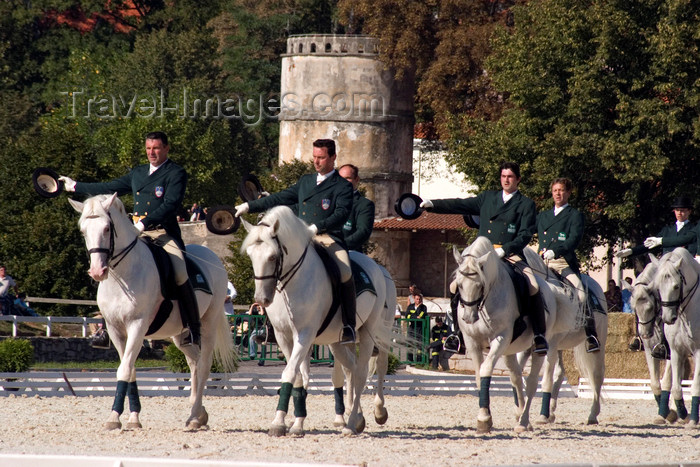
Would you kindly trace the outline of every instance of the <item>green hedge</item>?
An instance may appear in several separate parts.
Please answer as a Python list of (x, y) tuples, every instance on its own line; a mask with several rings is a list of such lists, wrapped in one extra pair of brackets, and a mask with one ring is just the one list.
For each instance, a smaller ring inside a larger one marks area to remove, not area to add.
[(31, 343), (26, 339), (8, 338), (0, 342), (0, 372), (24, 372), (28, 370), (34, 362), (34, 349)]

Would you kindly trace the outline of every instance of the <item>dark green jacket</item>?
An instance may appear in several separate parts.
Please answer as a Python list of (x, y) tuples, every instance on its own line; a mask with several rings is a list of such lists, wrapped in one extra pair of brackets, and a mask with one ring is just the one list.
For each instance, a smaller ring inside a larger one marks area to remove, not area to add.
[(370, 237), (373, 230), (373, 226), (375, 215), (375, 206), (373, 202), (360, 194), (359, 191), (355, 191), (353, 197), (353, 206), (350, 215), (345, 223), (343, 227), (344, 240), (349, 250), (363, 251), (363, 247)]
[(339, 244), (344, 245), (342, 228), (351, 212), (353, 203), (353, 191), (352, 184), (340, 176), (336, 170), (333, 174), (320, 184), (316, 184), (316, 173), (304, 175), (296, 184), (287, 189), (248, 203), (250, 212), (262, 212), (279, 205), (296, 207), (297, 216), (307, 223), (316, 225), (319, 234), (327, 233)]
[(479, 236), (487, 237), (494, 245), (501, 245), (506, 257), (516, 254), (522, 256), (523, 250), (531, 240), (536, 228), (536, 208), (534, 202), (517, 191), (507, 203), (503, 204), (502, 191), (485, 191), (475, 197), (432, 200), (434, 205), (433, 212), (447, 214), (480, 215)]
[(583, 236), (584, 228), (584, 216), (577, 210), (567, 205), (558, 215), (554, 216), (554, 209), (550, 209), (540, 212), (537, 217), (537, 229), (539, 244), (539, 251), (541, 252), (546, 249), (554, 251), (556, 258), (563, 257), (571, 268), (578, 274), (580, 268), (575, 251)]
[(75, 192), (90, 195), (118, 193), (119, 196), (130, 193), (134, 195), (134, 216), (147, 216), (141, 220), (146, 230), (156, 229), (160, 225), (184, 250), (184, 244), (177, 218), (177, 211), (183, 202), (187, 183), (187, 174), (183, 168), (168, 159), (150, 176), (149, 171), (150, 164), (141, 165), (131, 170), (127, 175), (109, 182), (99, 183), (76, 183)]
[[(677, 231), (675, 221), (674, 223), (663, 227), (656, 237), (663, 237), (661, 248), (662, 248), (662, 254), (668, 253), (681, 246), (687, 248), (692, 255), (696, 255), (697, 245), (697, 237), (700, 236), (700, 228), (691, 222), (686, 223), (680, 231)], [(658, 252), (658, 247), (653, 250), (650, 250), (642, 244), (632, 248), (632, 254), (637, 255), (651, 251), (654, 253)]]

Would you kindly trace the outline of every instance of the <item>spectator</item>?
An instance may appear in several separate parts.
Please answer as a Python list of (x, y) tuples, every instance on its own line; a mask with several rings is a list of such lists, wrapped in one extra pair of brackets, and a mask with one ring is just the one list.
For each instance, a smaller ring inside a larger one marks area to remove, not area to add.
[(419, 292), (420, 294), (420, 291), (415, 283), (411, 283), (408, 288), (408, 295), (406, 303), (406, 311), (410, 305), (414, 304), (414, 293)]
[[(257, 358), (257, 348), (256, 343), (263, 343), (266, 336), (266, 330), (263, 317), (265, 313), (264, 309), (259, 303), (253, 303), (247, 313), (251, 315), (249, 329), (249, 356), (252, 361)], [(258, 363), (258, 366), (264, 366), (264, 355), (265, 351), (263, 346), (261, 350), (261, 357)]]
[(449, 365), (448, 361), (451, 353), (445, 351), (443, 344), (450, 332), (449, 327), (444, 323), (442, 318), (438, 316), (435, 320), (435, 325), (431, 328), (430, 346), (429, 346), (431, 358), (430, 368), (434, 369), (438, 369), (438, 362), (441, 369), (445, 371), (449, 370)]
[(625, 282), (630, 285), (628, 287), (625, 283), (621, 291), (621, 296), (623, 304), (623, 312), (628, 313), (633, 313), (630, 302), (631, 297), (632, 293), (632, 286), (633, 280), (629, 277), (625, 277)]
[(621, 312), (623, 304), (622, 303), (622, 298), (621, 291), (620, 287), (616, 285), (615, 281), (612, 279), (608, 281), (608, 289), (605, 293), (608, 309), (609, 312)]
[(26, 297), (26, 293), (20, 292), (17, 297), (14, 301), (14, 310), (16, 314), (20, 314), (24, 316), (39, 316), (38, 313), (34, 310), (24, 301)]
[(190, 221), (195, 221), (202, 220), (204, 215), (203, 212), (202, 208), (195, 201), (189, 211), (190, 215)]
[[(424, 326), (424, 321), (427, 316), (427, 308), (425, 304), (423, 304), (423, 296), (417, 289), (413, 297), (415, 302), (407, 307), (405, 318), (410, 320), (408, 323), (408, 333), (410, 337), (419, 341), (420, 343), (417, 352), (418, 361), (421, 359), (422, 353), (422, 349)], [(409, 362), (413, 362), (414, 353), (410, 352), (406, 356)]]
[[(7, 315), (13, 314), (13, 307), (14, 297), (19, 294), (17, 285), (12, 277), (6, 274), (6, 269), (4, 265), (0, 265), (0, 314)], [(10, 295), (10, 290), (13, 290), (15, 295)]]

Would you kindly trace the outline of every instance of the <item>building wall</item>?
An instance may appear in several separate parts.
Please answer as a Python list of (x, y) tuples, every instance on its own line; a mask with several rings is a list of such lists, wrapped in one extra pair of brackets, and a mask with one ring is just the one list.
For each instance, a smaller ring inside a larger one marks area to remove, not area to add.
[(419, 231), (411, 234), (410, 282), (416, 283), (426, 297), (450, 297), (448, 288), (451, 281), (451, 276), (457, 266), (451, 248), (446, 248), (446, 244), (456, 244), (463, 248), (466, 244), (464, 238), (459, 232), (453, 231), (442, 232), (438, 231)]

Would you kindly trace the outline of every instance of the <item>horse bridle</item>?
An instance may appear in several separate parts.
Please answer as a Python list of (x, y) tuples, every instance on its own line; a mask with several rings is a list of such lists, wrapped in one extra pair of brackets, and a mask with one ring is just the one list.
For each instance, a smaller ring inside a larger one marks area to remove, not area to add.
[[(107, 257), (107, 263), (110, 268), (116, 267), (135, 246), (138, 239), (138, 234), (136, 238), (120, 252), (115, 255), (114, 252), (114, 239), (118, 236), (114, 228), (114, 224), (110, 213), (108, 213), (109, 221), (109, 248), (104, 248), (100, 247), (87, 249), (88, 256), (93, 253), (104, 253)], [(86, 219), (100, 217), (98, 216), (88, 216)], [(117, 261), (112, 264), (113, 260)]]
[[(481, 308), (481, 306), (485, 299), (484, 288), (482, 284), (481, 291), (481, 295), (477, 298), (473, 300), (469, 301), (464, 300), (459, 293), (459, 301), (462, 306), (467, 307), (471, 307), (477, 305)], [(469, 278), (480, 275), (476, 272), (465, 272), (458, 268), (458, 272), (463, 276)], [(476, 256), (470, 255), (466, 255), (469, 256), (474, 257)]]
[(681, 270), (679, 270), (678, 273), (680, 277), (680, 282), (678, 298), (674, 300), (665, 301), (660, 299), (660, 303), (662, 307), (678, 307), (679, 312), (684, 309), (685, 303), (691, 299), (697, 289), (700, 282), (700, 275), (688, 294), (683, 298), (684, 284), (686, 284), (686, 279)]
[[(277, 245), (278, 251), (279, 253), (275, 261), (275, 269), (273, 274), (259, 276), (255, 275), (253, 276), (255, 280), (261, 280), (274, 279), (278, 284), (277, 289), (280, 293), (286, 286), (300, 268), (304, 260), (311, 242), (308, 242), (303, 252), (295, 263), (291, 266), (287, 272), (283, 272), (284, 264), (284, 255), (288, 253), (287, 248), (281, 244), (277, 235), (271, 236)], [(258, 226), (270, 227), (270, 225), (261, 221)]]
[[(651, 323), (657, 320), (660, 314), (660, 308), (659, 306), (654, 306), (655, 311), (654, 316), (650, 319), (646, 321), (640, 321), (638, 315), (635, 310), (635, 315), (637, 324), (646, 325)], [(658, 297), (658, 292), (648, 294), (654, 299), (655, 305), (657, 302), (661, 302), (659, 295)], [(649, 284), (640, 282), (635, 284), (635, 286), (641, 286), (648, 287)]]

